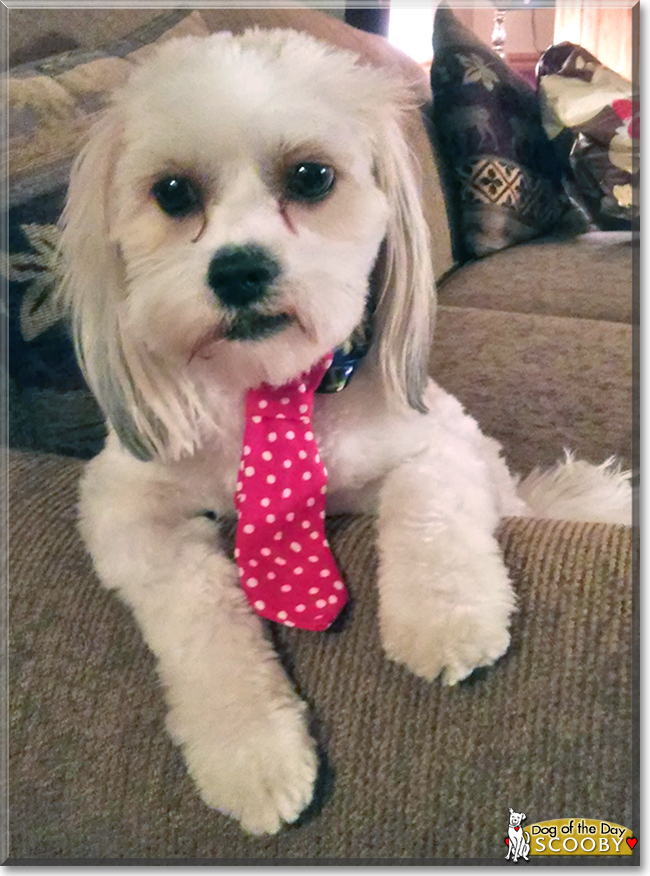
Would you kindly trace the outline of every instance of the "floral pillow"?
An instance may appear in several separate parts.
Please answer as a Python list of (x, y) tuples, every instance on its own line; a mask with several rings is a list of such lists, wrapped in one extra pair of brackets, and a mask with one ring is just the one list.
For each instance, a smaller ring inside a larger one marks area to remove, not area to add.
[(446, 179), (455, 234), (456, 254), (459, 260), (485, 255), (523, 241), (566, 227), (576, 214), (563, 188), (563, 169), (543, 127), (536, 91), (509, 68), (493, 51), (478, 40), (472, 32), (459, 23), (447, 6), (439, 6), (435, 18), (433, 38), (434, 56), (431, 71), (433, 99), (432, 120), (434, 136)]
[(595, 223), (606, 229), (631, 228), (639, 220), (639, 188), (640, 104), (633, 92), (631, 83), (607, 67), (581, 46), (566, 42), (551, 47), (544, 53), (538, 66), (539, 87), (545, 128), (555, 146), (559, 159), (570, 164), (581, 197)]

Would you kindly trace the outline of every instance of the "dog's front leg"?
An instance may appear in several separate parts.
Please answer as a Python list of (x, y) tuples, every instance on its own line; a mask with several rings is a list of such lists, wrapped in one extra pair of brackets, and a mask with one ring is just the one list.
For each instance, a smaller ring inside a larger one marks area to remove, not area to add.
[(505, 652), (509, 643), (508, 623), (515, 599), (494, 534), (498, 517), (490, 484), (480, 460), (468, 460), (460, 471), (454, 459), (429, 451), (394, 470), (386, 478), (381, 491), (378, 523), (380, 627), (384, 649), (390, 658), (405, 665), (414, 673), (430, 680), (442, 673), (446, 684), (453, 684), (467, 676), (477, 667), (490, 664)]
[(305, 707), (289, 684), (264, 633), (262, 622), (250, 609), (238, 583), (236, 568), (218, 548), (219, 535), (216, 523), (191, 513), (191, 499), (180, 485), (147, 479), (133, 460), (126, 475), (106, 451), (88, 466), (81, 488), (81, 528), (103, 584), (118, 590), (121, 597), (132, 607), (147, 643), (155, 655), (168, 706), (167, 726), (174, 741), (182, 747), (189, 771), (207, 804), (234, 816), (251, 833), (269, 833), (296, 819), (311, 799), (317, 768), (316, 748), (305, 727)]

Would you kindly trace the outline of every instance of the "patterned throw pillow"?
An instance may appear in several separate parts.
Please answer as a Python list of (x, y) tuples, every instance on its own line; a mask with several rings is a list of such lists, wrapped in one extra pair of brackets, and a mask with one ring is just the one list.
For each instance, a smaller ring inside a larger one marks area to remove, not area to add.
[(555, 147), (560, 160), (570, 163), (579, 192), (594, 222), (604, 229), (627, 229), (636, 224), (639, 218), (639, 115), (640, 105), (630, 82), (602, 64), (581, 46), (566, 42), (550, 47), (537, 65), (544, 126)]
[(434, 58), (431, 70), (433, 135), (444, 166), (455, 237), (456, 254), (459, 260), (482, 256), (520, 242), (561, 229), (566, 231), (577, 216), (563, 189), (563, 169), (543, 128), (536, 92), (458, 21), (447, 6), (441, 5), (436, 12), (433, 37)]
[(52, 295), (57, 282), (57, 266), (54, 257), (58, 241), (58, 222), (65, 199), (69, 170), (84, 135), (108, 99), (109, 93), (118, 86), (141, 57), (152, 51), (153, 42), (187, 34), (208, 34), (208, 30), (199, 13), (176, 10), (164, 13), (129, 36), (100, 51), (76, 50), (14, 68), (8, 75), (9, 119), (8, 253), (3, 253), (2, 268), (9, 281), (8, 317), (9, 355), (9, 438), (11, 446), (85, 457), (93, 456), (102, 447), (105, 435), (103, 418), (79, 370), (67, 329)]
[(79, 371), (68, 332), (54, 301), (53, 294), (57, 281), (55, 254), (59, 235), (57, 223), (65, 197), (65, 186), (10, 208), (9, 242), (10, 252), (5, 269), (9, 279), (8, 313), (9, 363), (9, 438), (11, 446), (88, 457), (101, 449), (105, 433), (102, 416)]

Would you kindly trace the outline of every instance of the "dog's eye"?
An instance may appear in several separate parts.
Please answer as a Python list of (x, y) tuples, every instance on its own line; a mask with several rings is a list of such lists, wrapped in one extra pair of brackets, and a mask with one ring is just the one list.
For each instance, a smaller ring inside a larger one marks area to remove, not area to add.
[(301, 162), (290, 169), (286, 178), (286, 192), (289, 199), (303, 201), (317, 201), (323, 199), (331, 190), (335, 182), (335, 173), (333, 167), (315, 162)]
[(201, 203), (200, 192), (196, 184), (190, 178), (179, 176), (168, 176), (157, 181), (152, 188), (152, 194), (163, 212), (172, 217), (182, 217), (194, 212), (199, 208)]

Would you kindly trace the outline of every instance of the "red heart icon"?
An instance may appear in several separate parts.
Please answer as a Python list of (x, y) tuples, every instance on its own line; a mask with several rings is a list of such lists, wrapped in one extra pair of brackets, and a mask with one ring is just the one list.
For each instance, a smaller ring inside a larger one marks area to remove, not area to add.
[(506, 845), (509, 845), (509, 838), (507, 837), (506, 836), (505, 841)]
[(627, 843), (631, 850), (634, 848), (638, 841), (638, 839), (633, 837), (629, 837), (625, 839)]
[(518, 832), (520, 828), (518, 825), (516, 828), (515, 826), (515, 831)]

